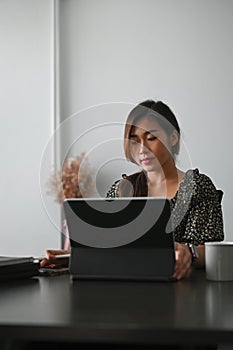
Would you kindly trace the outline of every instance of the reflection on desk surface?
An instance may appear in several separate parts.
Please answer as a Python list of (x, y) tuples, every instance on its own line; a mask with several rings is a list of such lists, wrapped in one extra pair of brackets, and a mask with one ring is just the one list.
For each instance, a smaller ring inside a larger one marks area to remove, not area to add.
[(189, 328), (194, 326), (200, 328), (205, 327), (214, 329), (229, 328), (233, 327), (233, 282), (218, 282), (206, 280), (205, 271), (196, 271), (191, 278), (191, 280), (184, 280), (183, 283), (178, 283), (176, 287), (176, 325)]
[(78, 337), (81, 329), (96, 331), (101, 329), (106, 331), (127, 330), (140, 331), (145, 330), (150, 331), (156, 336), (158, 330), (174, 331), (181, 330), (212, 330), (233, 331), (233, 282), (213, 282), (205, 280), (205, 271), (195, 271), (190, 278), (175, 283), (159, 282), (94, 281), (72, 281), (70, 276), (46, 277), (41, 277), (26, 281), (19, 281), (15, 283), (8, 283), (0, 287), (0, 330), (2, 325), (29, 325), (58, 326), (64, 329), (72, 329), (73, 335)]

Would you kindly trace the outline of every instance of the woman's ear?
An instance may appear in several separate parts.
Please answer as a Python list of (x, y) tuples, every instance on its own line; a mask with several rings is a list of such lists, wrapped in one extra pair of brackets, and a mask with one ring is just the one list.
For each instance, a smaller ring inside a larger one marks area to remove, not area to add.
[(177, 130), (173, 130), (172, 134), (170, 136), (170, 143), (173, 148), (179, 141), (179, 137), (180, 138), (178, 133)]

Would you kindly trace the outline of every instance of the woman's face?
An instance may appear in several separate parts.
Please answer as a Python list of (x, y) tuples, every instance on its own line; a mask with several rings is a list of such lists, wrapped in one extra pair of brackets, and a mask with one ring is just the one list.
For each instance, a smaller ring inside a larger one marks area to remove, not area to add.
[(175, 130), (169, 137), (167, 134), (157, 121), (152, 117), (145, 117), (140, 119), (132, 129), (129, 138), (129, 148), (131, 155), (135, 162), (143, 168), (146, 172), (152, 171), (156, 171), (161, 170), (161, 166), (163, 168), (173, 160), (171, 149), (178, 141), (178, 135)]

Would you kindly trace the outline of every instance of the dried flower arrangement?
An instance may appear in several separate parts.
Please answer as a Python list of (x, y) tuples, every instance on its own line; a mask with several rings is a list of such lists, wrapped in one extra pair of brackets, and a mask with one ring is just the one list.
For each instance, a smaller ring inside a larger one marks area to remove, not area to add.
[(50, 195), (55, 195), (55, 201), (61, 204), (63, 203), (64, 198), (85, 198), (90, 197), (91, 193), (93, 189), (93, 177), (94, 169), (90, 165), (84, 153), (80, 154), (82, 155), (71, 158), (66, 159), (64, 163), (61, 171), (54, 170), (51, 175), (49, 179), (48, 184), (49, 189), (47, 193)]

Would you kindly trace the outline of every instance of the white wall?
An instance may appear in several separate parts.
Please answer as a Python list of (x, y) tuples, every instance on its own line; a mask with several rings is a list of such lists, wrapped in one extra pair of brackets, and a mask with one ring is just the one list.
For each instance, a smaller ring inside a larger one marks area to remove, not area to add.
[[(53, 59), (53, 0), (1, 0), (0, 5), (0, 88), (1, 123), (0, 134), (1, 169), (1, 196), (0, 211), (1, 215), (0, 246), (0, 255), (41, 255), (46, 247), (58, 247), (60, 242), (60, 236), (43, 207), (40, 193), (39, 178), (41, 157), (46, 144), (52, 133), (53, 103), (52, 87)], [(59, 209), (50, 199), (50, 204), (54, 222), (59, 222)], [(52, 166), (52, 152), (49, 158)]]
[[(233, 171), (233, 160), (231, 154), (233, 147), (232, 129), (233, 91), (233, 43), (232, 39), (233, 27), (233, 2), (229, 0), (94, 0), (60, 0), (60, 58), (61, 116), (62, 120), (79, 111), (92, 106), (111, 102), (136, 103), (148, 98), (161, 99), (171, 107), (179, 119), (185, 142), (191, 157), (192, 166), (211, 176), (216, 186), (225, 192), (223, 201), (226, 238), (233, 240), (233, 217), (231, 212), (233, 205), (233, 190), (231, 184), (231, 175)], [(90, 128), (92, 118), (93, 125), (107, 121), (116, 121), (115, 116), (99, 115), (99, 110), (103, 107), (96, 107), (96, 116), (88, 115), (87, 124)], [(67, 132), (66, 147), (80, 127), (84, 129), (85, 111), (76, 127)], [(112, 177), (118, 178), (122, 170), (121, 167), (112, 167)], [(102, 140), (117, 136), (103, 129)], [(118, 121), (123, 122), (126, 114), (118, 114)], [(88, 138), (85, 144), (79, 148), (88, 151)], [(91, 145), (100, 140), (93, 135)]]

